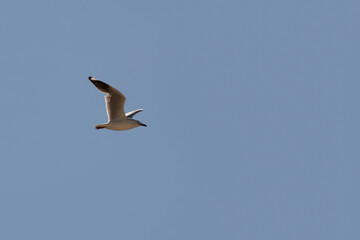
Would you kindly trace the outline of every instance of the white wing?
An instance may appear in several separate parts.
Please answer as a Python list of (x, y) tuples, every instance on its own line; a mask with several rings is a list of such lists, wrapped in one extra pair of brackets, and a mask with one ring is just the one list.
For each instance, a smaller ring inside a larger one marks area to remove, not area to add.
[(124, 111), (124, 106), (126, 99), (126, 97), (119, 91), (113, 87), (97, 79), (93, 78), (89, 75), (89, 80), (102, 92), (107, 94), (105, 97), (106, 106), (108, 118), (108, 122), (125, 119), (127, 118)]
[(134, 115), (144, 110), (142, 109), (139, 109), (126, 113), (126, 117), (131, 118), (133, 118)]

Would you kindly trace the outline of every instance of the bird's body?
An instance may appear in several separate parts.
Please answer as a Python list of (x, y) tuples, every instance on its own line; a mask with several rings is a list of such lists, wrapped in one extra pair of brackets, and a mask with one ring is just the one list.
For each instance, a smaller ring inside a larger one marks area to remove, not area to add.
[(108, 118), (108, 122), (103, 124), (95, 125), (95, 129), (101, 129), (105, 128), (107, 129), (120, 131), (127, 130), (140, 126), (146, 126), (146, 125), (137, 120), (133, 119), (132, 117), (139, 112), (143, 111), (143, 109), (138, 109), (125, 114), (124, 110), (124, 106), (126, 99), (124, 95), (119, 91), (113, 87), (97, 79), (93, 78), (90, 75), (88, 79), (102, 92), (106, 93), (105, 98), (107, 112)]
[(140, 126), (138, 123), (138, 121), (130, 118), (128, 119), (113, 121), (107, 123), (96, 125), (95, 126), (96, 129), (100, 129), (105, 128), (107, 129), (120, 131), (127, 130)]

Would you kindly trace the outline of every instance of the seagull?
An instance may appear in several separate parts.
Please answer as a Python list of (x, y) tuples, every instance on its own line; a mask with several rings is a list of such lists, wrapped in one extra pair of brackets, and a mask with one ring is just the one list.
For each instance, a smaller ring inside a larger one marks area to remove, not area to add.
[(144, 110), (143, 109), (139, 109), (129, 112), (125, 114), (124, 110), (124, 106), (126, 98), (122, 93), (113, 87), (99, 80), (89, 76), (88, 78), (101, 92), (106, 93), (105, 98), (107, 112), (108, 118), (108, 122), (103, 124), (95, 125), (96, 130), (100, 129), (107, 128), (105, 129), (120, 131), (127, 130), (141, 126), (147, 127), (147, 125), (140, 122), (140, 121), (133, 119), (134, 115)]

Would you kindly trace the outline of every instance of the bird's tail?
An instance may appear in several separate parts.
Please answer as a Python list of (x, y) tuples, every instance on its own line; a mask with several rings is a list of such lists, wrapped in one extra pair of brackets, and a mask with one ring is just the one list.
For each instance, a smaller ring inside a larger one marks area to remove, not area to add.
[(96, 130), (102, 129), (106, 127), (105, 126), (104, 124), (99, 124), (101, 125), (95, 125)]

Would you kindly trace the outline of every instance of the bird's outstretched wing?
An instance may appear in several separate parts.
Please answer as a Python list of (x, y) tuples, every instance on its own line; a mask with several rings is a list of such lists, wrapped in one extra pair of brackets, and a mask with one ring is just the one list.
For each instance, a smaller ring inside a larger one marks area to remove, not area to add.
[(142, 109), (139, 109), (126, 113), (126, 117), (131, 118), (133, 118), (134, 115), (144, 110)]
[(105, 98), (107, 113), (109, 122), (119, 120), (125, 119), (127, 118), (124, 111), (124, 106), (126, 99), (126, 97), (119, 91), (113, 87), (97, 79), (93, 78), (90, 75), (88, 78), (101, 92), (106, 93)]

